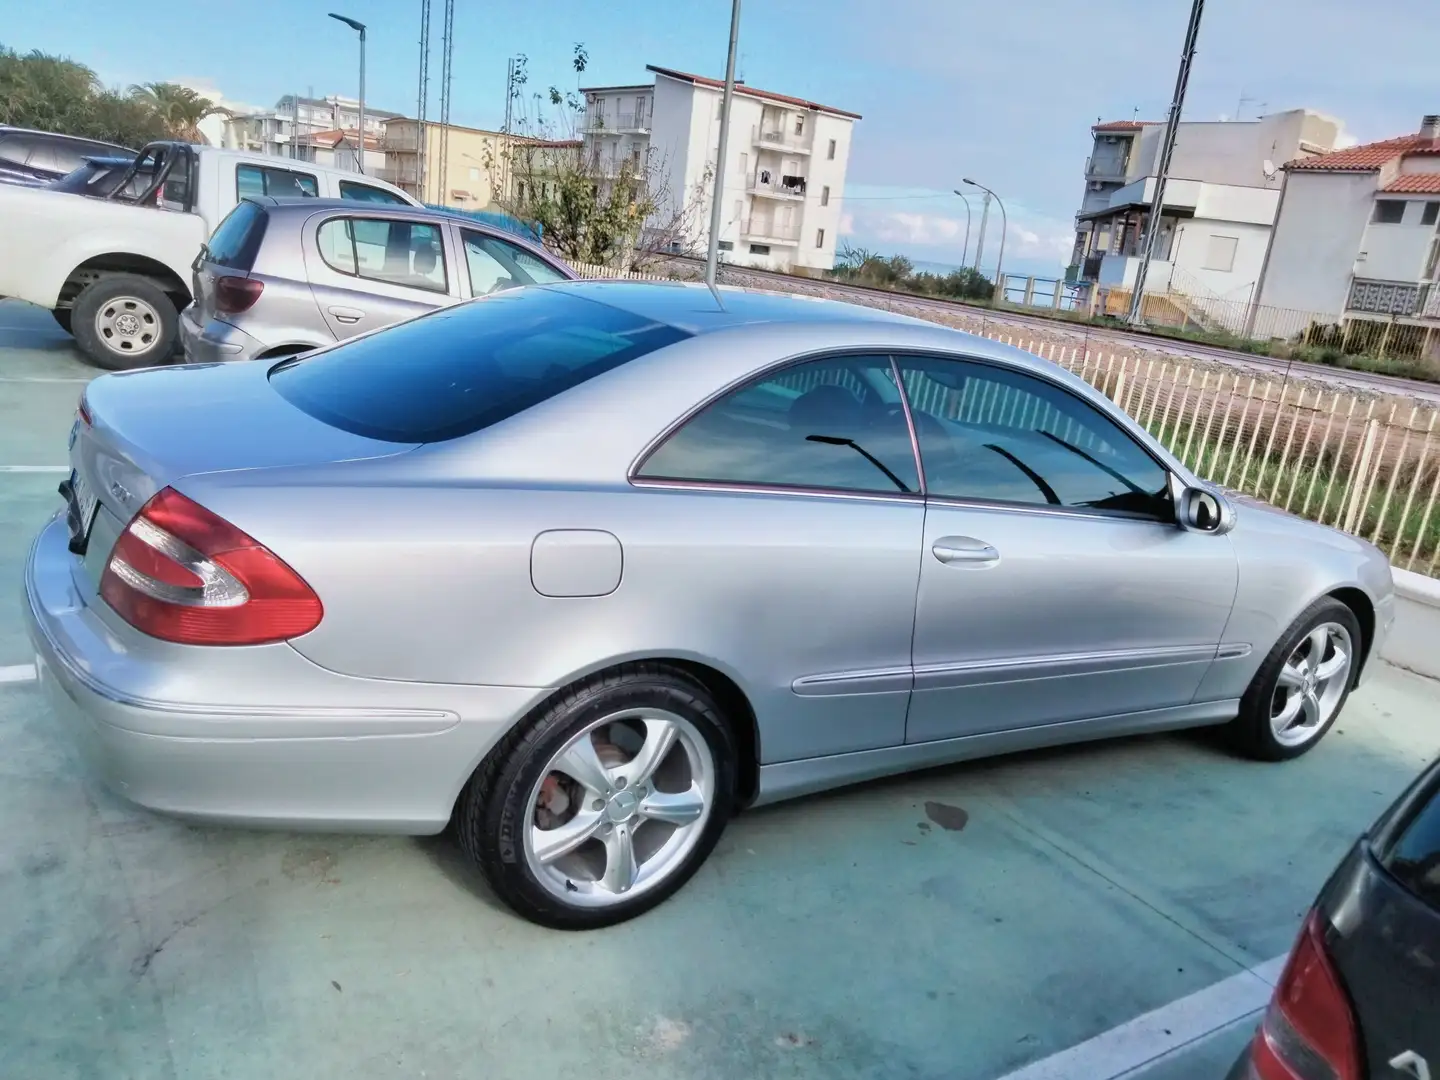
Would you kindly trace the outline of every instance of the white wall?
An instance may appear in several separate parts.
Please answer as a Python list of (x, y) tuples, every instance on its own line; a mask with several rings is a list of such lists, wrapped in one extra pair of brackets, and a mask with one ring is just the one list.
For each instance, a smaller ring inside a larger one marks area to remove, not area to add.
[(1212, 184), (1202, 184), (1195, 205), (1195, 217), (1237, 222), (1247, 222), (1268, 227), (1273, 223), (1279, 199), (1279, 191), (1262, 188)]
[[(1421, 225), (1420, 221), (1425, 202), (1440, 200), (1440, 196), (1404, 198), (1406, 205), (1402, 222), (1396, 224), (1370, 223), (1366, 227), (1353, 270), (1357, 277), (1406, 282), (1418, 281), (1423, 274), (1431, 243), (1436, 234), (1436, 224)], [(1379, 195), (1376, 200), (1399, 197)]]
[[(824, 113), (813, 113), (814, 136), (807, 180), (807, 196), (804, 205), (801, 240), (797, 260), (800, 265), (821, 269), (833, 269), (843, 205), (843, 196), (854, 129), (853, 120)], [(829, 206), (821, 206), (822, 192), (827, 185), (830, 190)], [(828, 157), (829, 141), (837, 142), (834, 159)], [(817, 247), (817, 232), (824, 229), (824, 243)]]
[[(1237, 302), (1248, 302), (1259, 279), (1270, 234), (1270, 226), (1238, 221), (1229, 221), (1198, 217), (1180, 224), (1171, 252), (1173, 265), (1179, 270), (1174, 283), (1175, 291), (1184, 292), (1192, 281), (1212, 295)], [(1211, 237), (1235, 238), (1236, 242), (1232, 266), (1228, 272), (1206, 266), (1212, 249)]]
[(1288, 172), (1259, 301), (1261, 305), (1317, 312), (1338, 320), (1346, 307), (1355, 259), (1371, 212), (1376, 175), (1372, 173), (1336, 173), (1293, 170)]

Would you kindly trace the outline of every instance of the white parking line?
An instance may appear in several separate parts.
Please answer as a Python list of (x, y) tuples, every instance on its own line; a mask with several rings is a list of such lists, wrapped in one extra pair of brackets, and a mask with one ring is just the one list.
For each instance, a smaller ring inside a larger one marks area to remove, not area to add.
[(1263, 1010), (1284, 967), (1286, 956), (1280, 956), (1177, 1000), (1065, 1050), (1011, 1072), (999, 1080), (1114, 1080), (1202, 1038)]
[(0, 667), (0, 684), (29, 682), (34, 681), (38, 678), (37, 670), (34, 664), (19, 665)]
[(69, 473), (72, 468), (67, 465), (0, 465), (0, 473), (27, 474), (52, 474)]

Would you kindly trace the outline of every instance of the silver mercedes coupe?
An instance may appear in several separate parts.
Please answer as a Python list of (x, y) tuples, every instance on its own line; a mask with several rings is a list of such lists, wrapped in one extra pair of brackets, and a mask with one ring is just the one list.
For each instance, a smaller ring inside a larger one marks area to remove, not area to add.
[(1272, 761), (1301, 755), (1326, 733), (1394, 619), (1390, 566), (1370, 544), (1207, 487), (1101, 393), (1034, 355), (932, 324), (833, 302), (682, 285), (576, 282), (524, 288), (445, 309), (299, 357), (105, 375), (87, 386), (73, 430), (63, 507), (35, 540), (25, 571), (31, 630), (41, 672), (101, 778), (138, 805), (200, 821), (306, 829), (455, 834), (497, 894), (523, 916), (551, 927), (588, 929), (630, 918), (664, 900), (699, 868), (736, 810), (921, 767), (1043, 745), (1218, 724), (1241, 752)]

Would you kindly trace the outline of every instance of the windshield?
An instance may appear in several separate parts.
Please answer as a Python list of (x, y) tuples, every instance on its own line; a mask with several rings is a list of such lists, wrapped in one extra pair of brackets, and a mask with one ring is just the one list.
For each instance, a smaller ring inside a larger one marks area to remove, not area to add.
[(330, 425), (374, 439), (405, 443), (445, 441), (485, 428), (618, 366), (690, 335), (674, 327), (562, 291), (531, 287), (445, 309), (312, 356), (288, 361), (271, 370), (270, 384), (291, 403)]

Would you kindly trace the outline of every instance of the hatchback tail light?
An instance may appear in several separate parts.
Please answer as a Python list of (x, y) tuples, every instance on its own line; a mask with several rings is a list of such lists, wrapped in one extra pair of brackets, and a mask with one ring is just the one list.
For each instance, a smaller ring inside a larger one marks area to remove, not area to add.
[(1257, 1080), (1361, 1080), (1362, 1075), (1354, 1013), (1323, 941), (1323, 914), (1312, 911), (1299, 935), (1251, 1048), (1251, 1069)]
[(215, 305), (218, 312), (224, 314), (237, 314), (245, 312), (255, 304), (263, 293), (264, 285), (262, 281), (250, 278), (233, 276), (222, 276), (215, 280)]
[(101, 596), (122, 618), (142, 632), (167, 641), (196, 645), (252, 645), (286, 640), (307, 633), (319, 624), (324, 612), (320, 600), (304, 580), (267, 548), (217, 515), (168, 487), (148, 501), (118, 538), (100, 582)]

